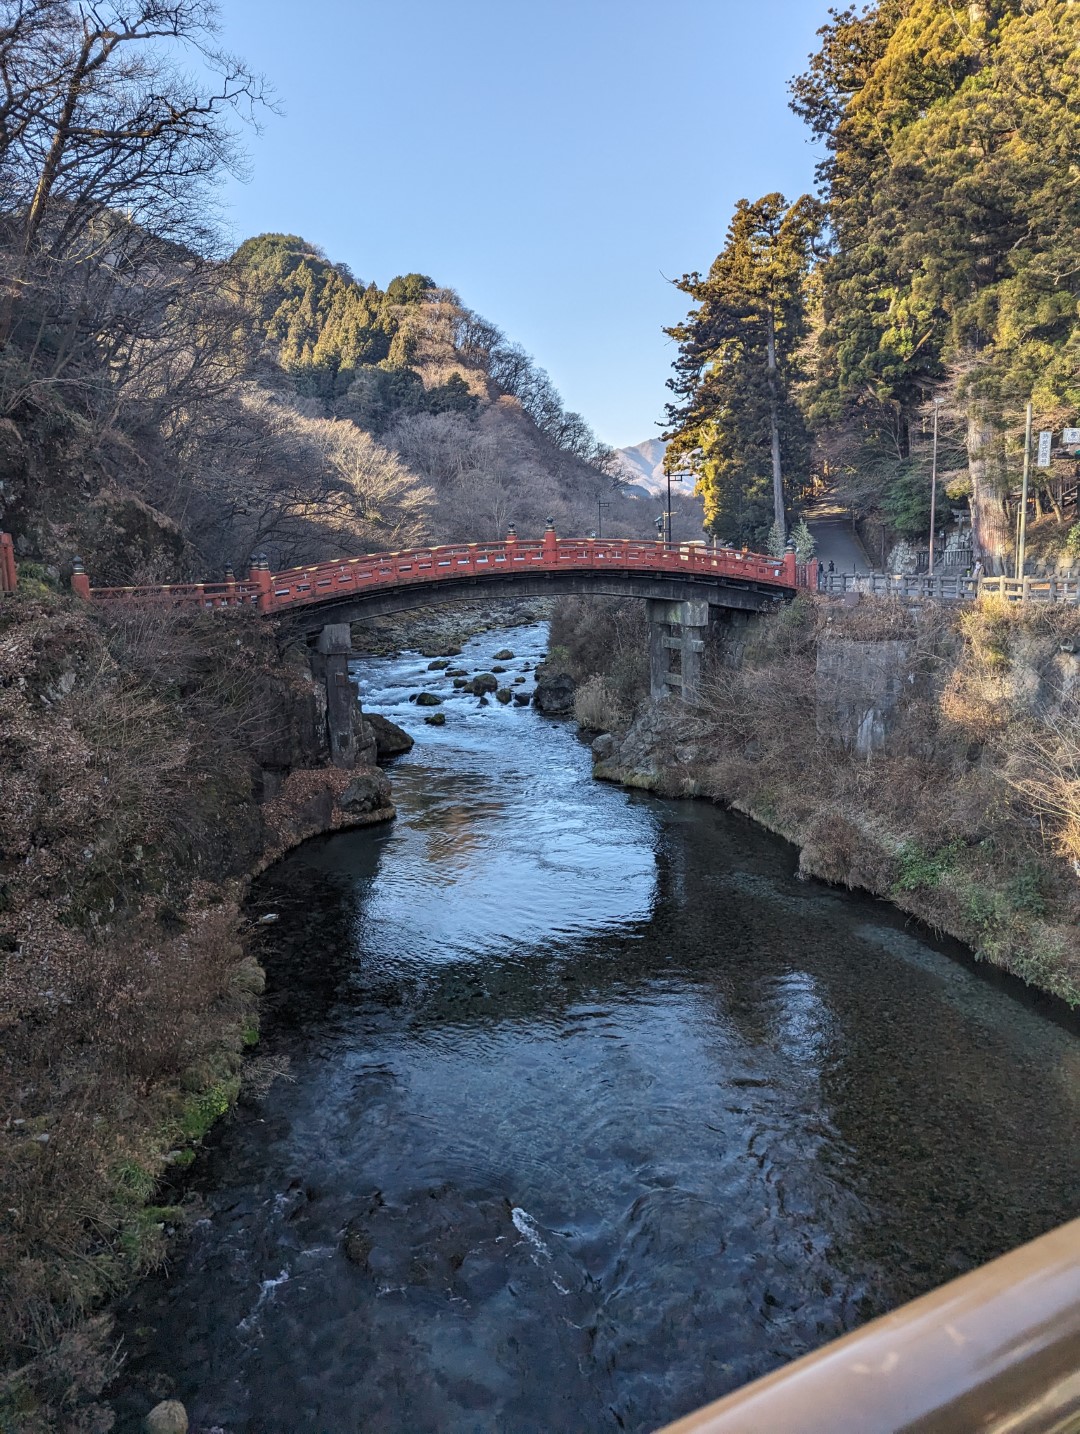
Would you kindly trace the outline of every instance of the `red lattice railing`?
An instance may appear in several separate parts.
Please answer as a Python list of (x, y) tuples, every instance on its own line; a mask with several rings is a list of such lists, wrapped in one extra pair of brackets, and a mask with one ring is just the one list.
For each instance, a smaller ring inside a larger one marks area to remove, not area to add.
[(788, 590), (816, 586), (817, 564), (798, 564), (792, 552), (782, 559), (731, 549), (710, 550), (702, 545), (629, 540), (558, 539), (550, 529), (542, 541), (520, 541), (513, 537), (501, 542), (439, 546), (344, 559), (270, 573), (268, 565), (255, 563), (247, 580), (137, 587), (93, 587), (78, 563), (71, 583), (76, 592), (93, 601), (164, 601), (174, 605), (209, 609), (252, 606), (262, 613), (282, 612), (351, 595), (473, 576), (481, 578), (519, 573), (574, 571), (640, 572), (673, 577), (708, 577), (755, 583)]

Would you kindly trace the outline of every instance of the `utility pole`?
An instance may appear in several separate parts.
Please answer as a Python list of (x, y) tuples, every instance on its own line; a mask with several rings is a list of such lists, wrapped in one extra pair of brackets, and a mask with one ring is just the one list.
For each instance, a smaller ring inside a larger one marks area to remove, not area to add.
[(598, 512), (598, 522), (596, 535), (598, 540), (602, 539), (602, 509), (611, 505), (610, 501), (605, 501), (599, 496), (597, 500)]
[(671, 488), (672, 482), (681, 483), (689, 474), (687, 469), (673, 475), (669, 470), (666, 474), (667, 488), (667, 504), (665, 516), (666, 541), (669, 546), (672, 542), (672, 497)]
[(934, 575), (935, 553), (936, 496), (938, 446), (938, 432), (939, 414), (942, 398), (937, 394), (933, 401), (933, 431), (932, 454), (931, 496), (928, 575), (931, 580)]
[(1029, 402), (1026, 408), (1026, 416), (1023, 467), (1022, 488), (1015, 572), (1015, 577), (1020, 580), (1024, 575), (1026, 540), (1026, 522), (1029, 479), (1033, 404)]

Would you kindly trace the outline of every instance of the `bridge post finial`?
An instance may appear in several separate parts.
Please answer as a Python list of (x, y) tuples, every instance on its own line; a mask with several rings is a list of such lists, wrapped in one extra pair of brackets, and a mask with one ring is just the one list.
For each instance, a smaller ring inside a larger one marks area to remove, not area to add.
[(516, 525), (512, 523), (508, 525), (506, 543), (507, 547), (515, 547), (517, 543)]
[(73, 592), (83, 600), (90, 600), (90, 583), (89, 578), (85, 571), (81, 557), (75, 556), (72, 562), (72, 574), (70, 582)]
[(251, 556), (250, 581), (256, 585), (258, 589), (256, 602), (257, 610), (263, 614), (271, 612), (273, 597), (273, 584), (266, 553)]
[(544, 558), (553, 561), (557, 558), (557, 538), (554, 525), (554, 519), (549, 516), (543, 539), (542, 548)]

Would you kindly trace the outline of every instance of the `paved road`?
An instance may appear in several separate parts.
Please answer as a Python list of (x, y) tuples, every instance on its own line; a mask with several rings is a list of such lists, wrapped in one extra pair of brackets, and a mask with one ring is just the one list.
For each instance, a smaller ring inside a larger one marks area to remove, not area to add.
[(825, 501), (812, 505), (805, 515), (807, 524), (815, 540), (816, 548), (815, 555), (825, 566), (831, 560), (837, 573), (867, 573), (874, 570), (874, 565), (868, 558), (858, 537), (853, 531), (848, 511), (839, 505)]

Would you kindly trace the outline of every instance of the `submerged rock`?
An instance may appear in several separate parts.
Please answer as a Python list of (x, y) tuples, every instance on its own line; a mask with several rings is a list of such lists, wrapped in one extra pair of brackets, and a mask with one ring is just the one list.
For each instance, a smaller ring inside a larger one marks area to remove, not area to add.
[(424, 691), (420, 693), (416, 699), (416, 706), (430, 707), (440, 705), (443, 699), (436, 694)]
[(506, 705), (510, 703), (512, 699), (512, 694), (509, 688), (504, 687), (498, 689), (495, 695), (499, 703)]
[(493, 660), (497, 662), (502, 662), (512, 660), (515, 655), (510, 649), (502, 649), (494, 654)]
[(531, 701), (531, 694), (524, 692), (518, 691), (513, 693), (513, 700), (515, 704), (523, 707), (528, 706)]
[(378, 759), (382, 759), (402, 754), (410, 750), (414, 744), (413, 740), (405, 730), (382, 715), (364, 712), (365, 720), (371, 728), (375, 739)]
[(442, 671), (450, 667), (450, 658), (439, 658), (428, 663), (428, 671)]
[(441, 713), (435, 713), (428, 716), (424, 719), (426, 725), (437, 726), (445, 725), (446, 719), (445, 714)]

